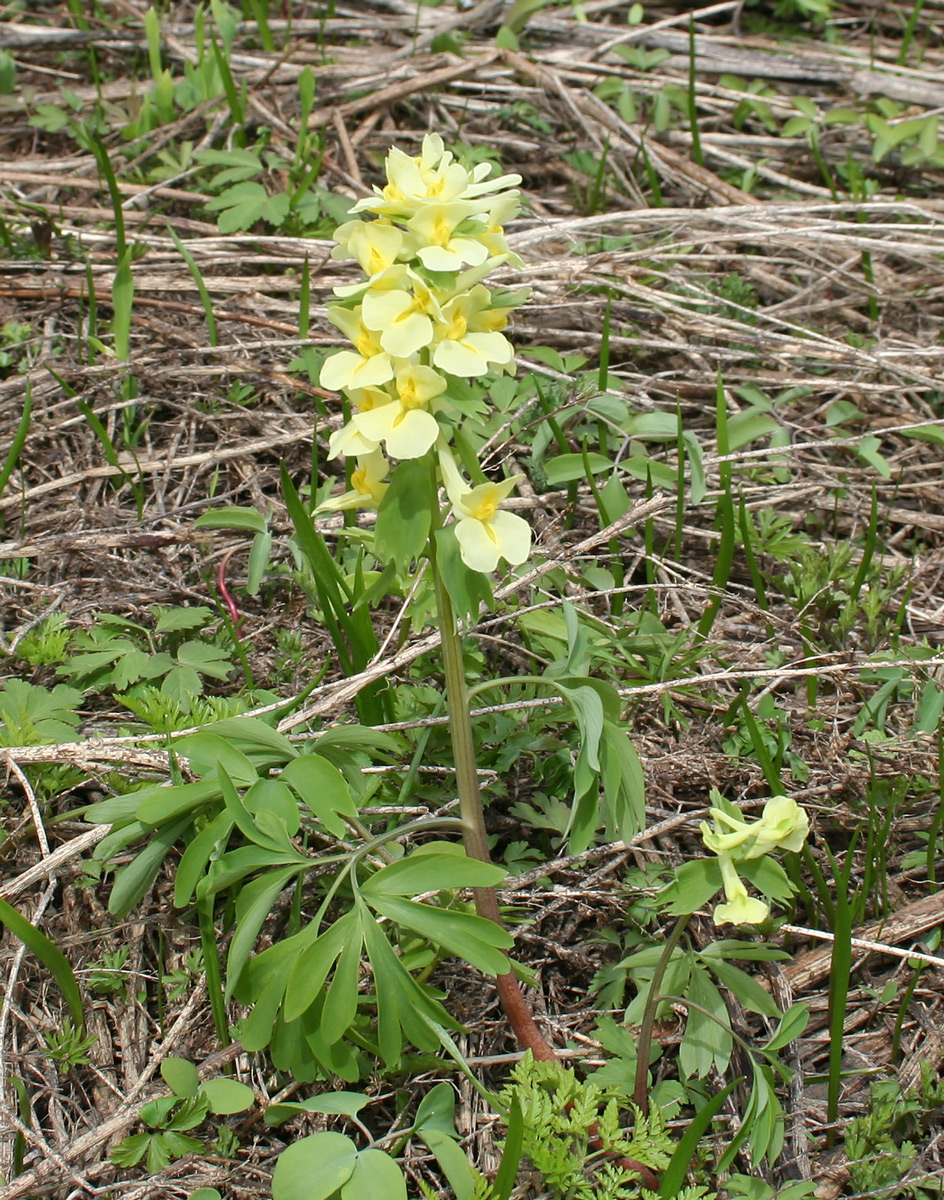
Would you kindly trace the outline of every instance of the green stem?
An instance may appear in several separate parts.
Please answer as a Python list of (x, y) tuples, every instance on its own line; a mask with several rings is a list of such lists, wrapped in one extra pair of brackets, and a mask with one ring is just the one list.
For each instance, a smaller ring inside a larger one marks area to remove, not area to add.
[(648, 1097), (648, 1075), (652, 1042), (657, 1009), (661, 999), (660, 988), (673, 953), (677, 946), (693, 914), (683, 914), (678, 919), (657, 963), (650, 985), (637, 1047), (637, 1057), (633, 1096), (635, 1104), (643, 1111), (647, 1111)]
[[(474, 740), (462, 656), (462, 649), (452, 605), (435, 557), (435, 540), (431, 537), (429, 554), (433, 571), (442, 649), (450, 734), (455, 764), (464, 846), (469, 857), (485, 862), (491, 861), (477, 770)], [(556, 1062), (557, 1054), (537, 1026), (509, 963), (509, 970), (496, 978), (496, 986), (503, 1011), (515, 1036), (522, 1047), (531, 1050), (535, 1058)], [(473, 889), (477, 914), (502, 925), (496, 892), (491, 887)]]

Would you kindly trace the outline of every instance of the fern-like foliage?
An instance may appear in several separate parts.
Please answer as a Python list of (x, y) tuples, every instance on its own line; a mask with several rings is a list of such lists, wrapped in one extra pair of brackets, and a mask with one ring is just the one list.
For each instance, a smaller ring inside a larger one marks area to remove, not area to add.
[[(569, 1200), (640, 1200), (642, 1192), (637, 1174), (621, 1160), (629, 1158), (658, 1172), (666, 1168), (674, 1146), (666, 1130), (660, 1110), (652, 1105), (647, 1115), (623, 1095), (591, 1081), (580, 1081), (573, 1070), (554, 1062), (536, 1061), (529, 1052), (513, 1071), (509, 1084), (504, 1088), (500, 1099), (510, 1107), (516, 1098), (524, 1120), (523, 1153), (539, 1173), (551, 1195)], [(702, 1200), (700, 1193), (689, 1200)]]

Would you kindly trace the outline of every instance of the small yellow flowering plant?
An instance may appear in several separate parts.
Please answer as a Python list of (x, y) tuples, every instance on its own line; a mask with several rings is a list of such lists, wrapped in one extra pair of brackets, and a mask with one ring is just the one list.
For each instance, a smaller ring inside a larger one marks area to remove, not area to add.
[[(721, 889), (725, 900), (714, 907), (713, 916), (714, 924), (755, 925), (766, 920), (770, 912), (770, 901), (785, 901), (792, 895), (794, 888), (782, 866), (772, 855), (777, 851), (797, 852), (802, 850), (809, 832), (809, 820), (803, 808), (793, 800), (783, 795), (774, 796), (766, 802), (759, 819), (750, 821), (717, 791), (712, 789), (709, 812), (712, 822), (701, 822), (701, 840), (714, 857), (693, 859), (678, 869), (675, 878), (663, 894), (666, 912), (678, 916), (690, 914), (704, 906)], [(764, 900), (749, 895), (745, 879), (764, 895)]]
[(348, 338), (352, 346), (329, 355), (320, 374), (321, 386), (345, 394), (353, 415), (330, 439), (329, 457), (354, 456), (358, 462), (348, 492), (323, 501), (322, 510), (383, 506), (409, 517), (410, 531), (391, 519), (377, 538), (376, 552), (403, 567), (437, 523), (433, 497), (423, 504), (418, 472), (403, 473), (409, 484), (388, 490), (398, 463), (428, 459), (446, 491), (453, 519), (447, 535), (456, 537), (460, 559), (469, 571), (491, 574), (502, 560), (520, 566), (531, 552), (531, 531), (526, 521), (500, 508), (517, 481), (467, 483), (451, 449), (466, 417), (483, 411), (482, 389), (468, 382), (515, 370), (514, 349), (504, 333), (509, 314), (525, 295), (493, 292), (482, 282), (496, 267), (521, 261), (506, 245), (503, 226), (519, 210), (518, 175), (491, 177), (489, 163), (466, 169), (446, 150), (439, 134), (425, 136), (420, 154), (413, 158), (394, 146), (385, 162), (387, 184), (353, 206), (358, 216), (337, 228), (333, 258), (356, 260), (366, 276), (361, 282), (334, 289), (339, 301), (328, 308), (328, 319)]

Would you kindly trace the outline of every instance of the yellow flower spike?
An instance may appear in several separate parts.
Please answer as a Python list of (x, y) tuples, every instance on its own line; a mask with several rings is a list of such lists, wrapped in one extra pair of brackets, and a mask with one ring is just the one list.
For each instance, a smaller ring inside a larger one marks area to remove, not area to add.
[(384, 480), (390, 466), (381, 451), (377, 449), (365, 455), (359, 456), (357, 461), (358, 465), (351, 478), (352, 488), (344, 494), (328, 499), (319, 506), (319, 510), (338, 511), (360, 507), (377, 508), (389, 485)]
[(498, 483), (487, 483), (470, 488), (462, 476), (447, 446), (441, 441), (439, 447), (439, 461), (444, 484), (456, 519), (455, 530), (462, 560), (472, 570), (488, 574), (496, 569), (501, 558), (505, 558), (511, 565), (519, 565), (527, 560), (530, 553), (532, 532), (527, 520), (500, 509), (501, 502), (508, 496), (522, 476), (516, 476)]
[(713, 921), (716, 925), (731, 924), (756, 924), (765, 920), (769, 914), (769, 906), (764, 902), (749, 896), (745, 885), (738, 874), (730, 855), (721, 852), (718, 856), (721, 870), (726, 902), (716, 906), (713, 913)]
[(472, 378), (485, 374), (491, 366), (510, 367), (514, 359), (514, 351), (510, 342), (498, 331), (507, 323), (507, 309), (491, 309), (491, 293), (480, 283), (466, 293), (457, 296), (442, 307), (443, 321), (436, 326), (432, 361), (434, 366), (456, 376)]
[(360, 413), (352, 419), (351, 424), (366, 441), (385, 444), (387, 452), (394, 459), (411, 459), (421, 457), (435, 444), (440, 432), (438, 423), (428, 408), (431, 401), (446, 389), (446, 381), (428, 366), (406, 363), (397, 372), (395, 382), (397, 396), (391, 403)]

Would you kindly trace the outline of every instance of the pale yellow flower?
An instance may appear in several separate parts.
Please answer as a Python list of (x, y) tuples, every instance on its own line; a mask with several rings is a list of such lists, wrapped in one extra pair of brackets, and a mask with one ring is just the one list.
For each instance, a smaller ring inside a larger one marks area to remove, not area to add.
[(495, 570), (502, 557), (512, 565), (519, 565), (527, 560), (531, 547), (532, 531), (527, 521), (500, 508), (501, 502), (510, 494), (521, 475), (496, 483), (486, 483), (472, 488), (467, 484), (444, 442), (440, 442), (439, 459), (443, 480), (456, 520), (455, 530), (462, 560), (472, 570), (489, 573)]
[(769, 907), (765, 902), (749, 896), (745, 885), (737, 872), (729, 854), (723, 852), (718, 855), (721, 870), (726, 902), (715, 906), (712, 920), (717, 925), (730, 924), (756, 924), (765, 920), (769, 914)]
[(319, 505), (319, 510), (338, 511), (360, 507), (377, 508), (389, 485), (384, 480), (388, 472), (389, 465), (380, 450), (376, 450), (357, 458), (357, 469), (352, 473), (351, 490), (338, 496), (330, 498)]

